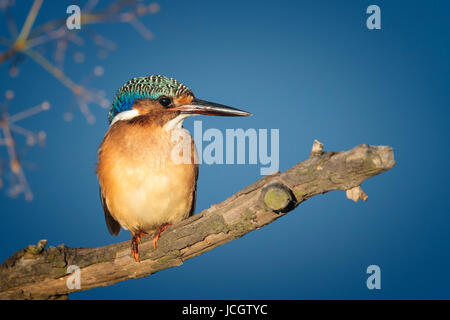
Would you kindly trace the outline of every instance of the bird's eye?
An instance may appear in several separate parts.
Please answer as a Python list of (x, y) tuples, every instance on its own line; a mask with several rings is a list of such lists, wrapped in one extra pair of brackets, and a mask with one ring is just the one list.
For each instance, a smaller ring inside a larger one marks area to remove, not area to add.
[(163, 96), (158, 99), (160, 100), (158, 100), (161, 105), (165, 107), (169, 106), (171, 103), (171, 99), (165, 96)]

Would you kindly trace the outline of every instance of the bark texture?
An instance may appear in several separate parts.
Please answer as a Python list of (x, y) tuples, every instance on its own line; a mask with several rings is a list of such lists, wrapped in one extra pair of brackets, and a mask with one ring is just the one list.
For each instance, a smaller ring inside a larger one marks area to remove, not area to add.
[[(32, 245), (15, 253), (0, 266), (0, 299), (64, 299), (72, 292), (110, 285), (120, 281), (147, 276), (161, 270), (180, 265), (187, 260), (266, 225), (281, 217), (312, 196), (334, 190), (347, 190), (347, 197), (355, 201), (368, 199), (360, 186), (363, 181), (392, 168), (395, 164), (392, 148), (388, 146), (376, 146), (360, 145), (348, 151), (332, 152), (322, 152), (323, 145), (319, 142), (315, 141), (309, 158), (284, 172), (266, 176), (221, 202), (181, 222), (166, 229), (160, 238), (158, 247), (154, 250), (151, 236), (144, 237), (140, 246), (141, 263), (136, 263), (130, 254), (130, 245), (129, 241), (96, 248), (72, 248), (62, 245), (45, 249), (46, 241), (42, 240), (36, 245)], [(68, 289), (67, 281), (74, 274), (67, 274), (68, 266), (75, 265), (80, 268), (81, 289)]]

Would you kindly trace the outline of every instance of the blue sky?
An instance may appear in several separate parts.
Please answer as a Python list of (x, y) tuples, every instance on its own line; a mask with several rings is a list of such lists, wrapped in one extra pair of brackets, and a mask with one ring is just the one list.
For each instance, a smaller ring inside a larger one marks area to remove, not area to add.
[[(364, 182), (362, 186), (370, 198), (366, 203), (352, 203), (341, 190), (314, 197), (274, 223), (186, 262), (182, 266), (163, 271), (146, 278), (128, 281), (71, 295), (72, 299), (381, 299), (450, 298), (450, 248), (448, 188), (450, 73), (450, 40), (449, 3), (442, 1), (281, 1), (266, 3), (259, 1), (161, 1), (158, 14), (142, 18), (142, 22), (155, 33), (154, 41), (147, 42), (128, 24), (97, 25), (93, 29), (119, 45), (104, 61), (96, 56), (96, 48), (89, 40), (81, 47), (69, 46), (65, 73), (80, 81), (98, 65), (104, 67), (104, 75), (89, 82), (89, 86), (104, 90), (110, 102), (118, 88), (132, 77), (161, 74), (175, 78), (191, 88), (198, 97), (245, 109), (254, 115), (250, 118), (202, 118), (204, 128), (280, 129), (280, 170), (285, 170), (308, 157), (314, 139), (321, 141), (329, 151), (345, 150), (362, 143), (393, 146), (397, 164), (392, 170)], [(7, 197), (5, 187), (0, 189), (1, 241), (0, 257), (2, 261), (19, 249), (45, 238), (54, 246), (62, 243), (74, 247), (94, 247), (130, 239), (126, 231), (116, 238), (109, 235), (104, 222), (95, 173), (96, 151), (107, 128), (107, 110), (92, 106), (97, 122), (91, 126), (77, 109), (72, 122), (64, 122), (63, 116), (73, 102), (71, 93), (37, 64), (28, 59), (23, 62), (18, 76), (10, 79), (6, 63), (0, 66), (0, 91), (14, 90), (16, 96), (9, 107), (12, 114), (46, 100), (51, 103), (51, 110), (20, 122), (26, 128), (47, 133), (47, 146), (28, 148), (18, 136), (19, 150), (34, 197), (32, 202)], [(260, 165), (201, 165), (198, 185), (197, 212), (224, 199), (260, 178)], [(36, 24), (64, 15), (68, 3), (44, 2)], [(376, 3), (381, 9), (381, 30), (367, 30), (365, 8)], [(366, 268), (373, 263), (381, 267), (381, 290), (368, 290)], [(21, 26), (31, 1), (22, 1), (13, 11), (17, 23)], [(79, 50), (86, 55), (85, 63), (77, 64), (70, 59)], [(8, 36), (5, 21), (0, 19), (0, 35)], [(184, 126), (192, 131), (193, 119), (187, 119)], [(5, 160), (6, 152), (2, 147), (0, 157)], [(44, 54), (51, 58), (51, 45)]]

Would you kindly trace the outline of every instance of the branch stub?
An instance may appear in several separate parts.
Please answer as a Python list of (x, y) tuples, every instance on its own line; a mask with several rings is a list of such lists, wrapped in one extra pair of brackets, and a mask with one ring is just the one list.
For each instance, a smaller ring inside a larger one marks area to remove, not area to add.
[(276, 212), (282, 212), (291, 206), (293, 202), (292, 192), (289, 188), (282, 184), (278, 183), (274, 183), (265, 187), (262, 191), (263, 197), (262, 197), (264, 202), (267, 207)]

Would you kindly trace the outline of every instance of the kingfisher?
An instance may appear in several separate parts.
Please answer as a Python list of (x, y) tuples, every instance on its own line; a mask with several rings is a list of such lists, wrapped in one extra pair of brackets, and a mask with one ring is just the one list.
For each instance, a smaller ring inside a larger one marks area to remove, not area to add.
[(182, 125), (186, 118), (193, 115), (236, 116), (251, 116), (248, 112), (213, 102), (197, 99), (189, 88), (174, 79), (159, 75), (153, 75), (146, 77), (136, 77), (124, 84), (118, 91), (113, 101), (108, 114), (109, 127), (98, 150), (98, 159), (96, 171), (99, 183), (100, 194), (105, 220), (109, 233), (117, 236), (122, 228), (131, 232), (131, 256), (139, 263), (139, 254), (138, 245), (145, 234), (153, 234), (153, 245), (155, 249), (162, 232), (169, 226), (185, 219), (194, 214), (197, 190), (198, 168), (197, 154), (192, 136)]

